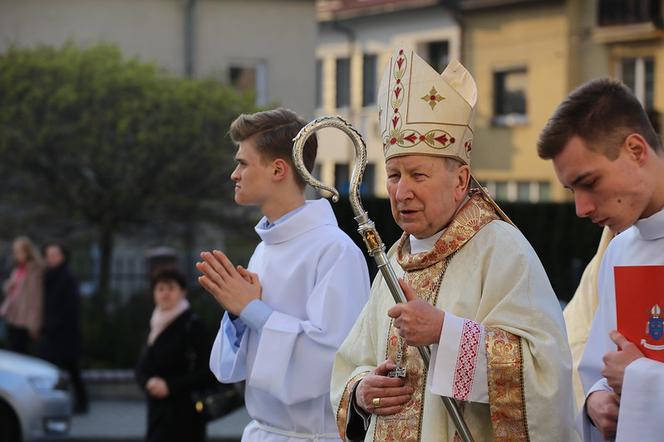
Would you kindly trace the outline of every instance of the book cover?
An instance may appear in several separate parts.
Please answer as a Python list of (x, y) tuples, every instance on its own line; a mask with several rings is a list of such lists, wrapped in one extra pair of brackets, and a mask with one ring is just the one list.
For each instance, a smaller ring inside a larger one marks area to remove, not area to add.
[(616, 266), (614, 269), (617, 323), (618, 331), (622, 334), (631, 342), (637, 345), (644, 355), (652, 359), (664, 362), (664, 315), (662, 311), (664, 307), (664, 266)]

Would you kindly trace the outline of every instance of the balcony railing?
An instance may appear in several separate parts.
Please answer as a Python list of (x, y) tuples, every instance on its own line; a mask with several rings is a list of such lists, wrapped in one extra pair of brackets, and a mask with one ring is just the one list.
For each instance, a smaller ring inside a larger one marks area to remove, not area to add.
[(607, 26), (615, 26), (641, 24), (651, 23), (657, 27), (662, 27), (662, 13), (661, 0), (598, 0), (598, 24), (600, 27)]

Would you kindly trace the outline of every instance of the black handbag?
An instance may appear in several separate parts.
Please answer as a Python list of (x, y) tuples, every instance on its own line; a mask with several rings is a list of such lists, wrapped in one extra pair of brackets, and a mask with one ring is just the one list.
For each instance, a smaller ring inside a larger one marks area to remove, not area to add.
[(200, 414), (205, 422), (209, 422), (222, 417), (230, 413), (244, 405), (244, 397), (242, 383), (236, 384), (220, 384), (216, 386), (201, 390), (196, 390), (192, 392), (191, 396), (196, 412)]
[[(204, 387), (193, 389), (191, 393), (191, 399), (196, 412), (200, 415), (205, 422), (209, 422), (223, 417), (244, 405), (244, 383), (222, 384), (215, 381), (214, 385), (209, 385)], [(197, 355), (195, 350), (191, 344), (191, 323), (198, 318), (193, 313), (186, 324), (185, 329), (188, 349), (186, 355), (188, 361), (190, 373), (196, 370)]]

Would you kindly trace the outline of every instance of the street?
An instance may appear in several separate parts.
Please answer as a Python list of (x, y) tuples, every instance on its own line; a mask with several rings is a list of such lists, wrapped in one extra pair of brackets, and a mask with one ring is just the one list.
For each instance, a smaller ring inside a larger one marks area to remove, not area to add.
[[(144, 436), (146, 417), (146, 409), (144, 401), (130, 400), (97, 400), (91, 402), (89, 413), (84, 415), (74, 415), (70, 435), (67, 440), (80, 442), (87, 441), (142, 441)], [(208, 425), (208, 440), (214, 442), (234, 442), (240, 440), (243, 428), (250, 420), (245, 408), (241, 408), (233, 413)]]

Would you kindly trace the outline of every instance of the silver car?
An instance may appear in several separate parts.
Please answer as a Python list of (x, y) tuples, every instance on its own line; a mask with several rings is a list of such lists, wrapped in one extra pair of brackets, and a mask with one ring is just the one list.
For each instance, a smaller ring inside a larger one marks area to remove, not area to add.
[(11, 352), (0, 350), (0, 441), (27, 441), (57, 439), (67, 434), (70, 428), (71, 405), (68, 392), (64, 390), (57, 367), (45, 361)]

